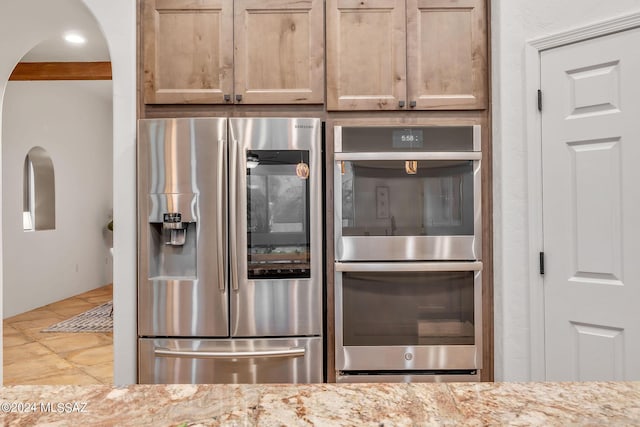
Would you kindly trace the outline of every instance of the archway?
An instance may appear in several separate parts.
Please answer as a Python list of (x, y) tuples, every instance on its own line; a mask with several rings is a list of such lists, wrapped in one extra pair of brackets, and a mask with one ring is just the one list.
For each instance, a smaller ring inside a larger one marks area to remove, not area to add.
[[(0, 4), (0, 38), (12, 41), (5, 44), (0, 52), (0, 108), (4, 101), (5, 90), (9, 76), (21, 57), (35, 45), (68, 28), (78, 13), (87, 13), (87, 7), (96, 18), (108, 42), (112, 60), (114, 78), (113, 83), (114, 102), (113, 135), (114, 168), (118, 173), (114, 178), (114, 221), (121, 224), (116, 230), (114, 242), (115, 251), (114, 270), (114, 300), (123, 300), (122, 309), (114, 312), (115, 330), (115, 384), (125, 384), (135, 382), (135, 184), (135, 91), (135, 3), (128, 0), (117, 0), (106, 2), (99, 0), (62, 0), (58, 2), (49, 2), (45, 0), (8, 0)], [(0, 128), (3, 118), (0, 114)], [(0, 133), (0, 146), (3, 139)], [(3, 286), (0, 280), (0, 293)]]

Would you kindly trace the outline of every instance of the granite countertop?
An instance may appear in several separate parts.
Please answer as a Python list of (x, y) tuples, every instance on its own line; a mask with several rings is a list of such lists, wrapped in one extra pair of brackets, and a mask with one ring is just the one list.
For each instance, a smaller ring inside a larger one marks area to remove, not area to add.
[(453, 426), (468, 425), (542, 425), (617, 426), (640, 425), (640, 382), (585, 383), (478, 383), (261, 385), (135, 385), (127, 387), (93, 386), (12, 386), (0, 388), (0, 424), (7, 426), (45, 425), (50, 426), (341, 426), (364, 426), (449, 425)]

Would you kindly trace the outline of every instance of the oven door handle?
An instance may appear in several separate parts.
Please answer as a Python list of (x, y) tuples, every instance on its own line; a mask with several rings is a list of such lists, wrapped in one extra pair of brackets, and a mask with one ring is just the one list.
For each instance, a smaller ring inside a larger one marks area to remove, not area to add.
[(418, 271), (482, 271), (482, 262), (476, 261), (474, 262), (400, 262), (402, 263), (395, 262), (391, 263), (387, 262), (351, 262), (349, 263), (335, 262), (335, 270), (339, 272), (395, 272)]
[(165, 348), (156, 348), (154, 351), (156, 357), (196, 358), (211, 359), (235, 359), (258, 358), (296, 357), (304, 357), (306, 351), (304, 347), (291, 347), (293, 348), (275, 349), (252, 351), (198, 351), (176, 350)]
[(462, 152), (374, 152), (339, 152), (335, 153), (335, 161), (402, 161), (441, 160), (481, 160), (482, 156), (481, 152), (470, 151)]

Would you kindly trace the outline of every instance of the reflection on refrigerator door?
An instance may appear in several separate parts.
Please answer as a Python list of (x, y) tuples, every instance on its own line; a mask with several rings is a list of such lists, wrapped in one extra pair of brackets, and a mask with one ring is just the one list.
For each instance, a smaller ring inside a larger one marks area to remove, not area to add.
[(256, 119), (187, 118), (140, 120), (138, 133), (139, 267), (138, 290), (139, 379), (141, 383), (188, 383), (319, 382), (323, 380), (321, 243), (320, 168), (320, 121), (316, 119)]

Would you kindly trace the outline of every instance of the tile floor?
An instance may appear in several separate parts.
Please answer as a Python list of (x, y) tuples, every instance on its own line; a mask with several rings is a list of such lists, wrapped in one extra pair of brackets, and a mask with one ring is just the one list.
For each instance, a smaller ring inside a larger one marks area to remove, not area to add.
[(63, 333), (39, 332), (44, 328), (95, 307), (112, 299), (112, 284), (8, 318), (3, 321), (4, 364), (4, 385), (26, 384), (49, 385), (62, 385), (113, 384), (113, 333)]

